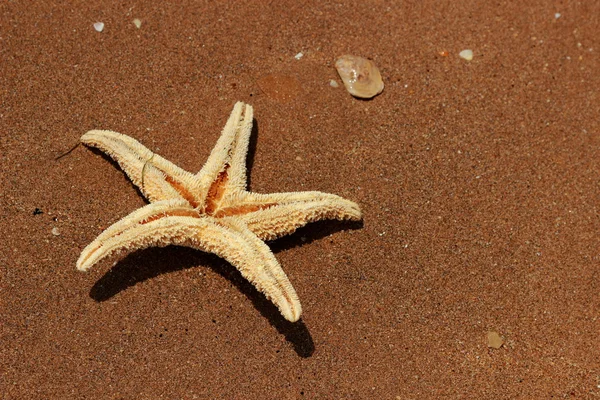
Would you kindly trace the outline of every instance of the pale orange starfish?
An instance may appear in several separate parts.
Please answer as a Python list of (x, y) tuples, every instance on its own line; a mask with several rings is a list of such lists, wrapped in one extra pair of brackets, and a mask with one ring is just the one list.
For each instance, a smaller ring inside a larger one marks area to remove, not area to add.
[(216, 254), (231, 263), (260, 291), (275, 304), (286, 319), (293, 322), (298, 320), (301, 314), (301, 306), (294, 288), (267, 245), (263, 242), (289, 234), (307, 223), (323, 219), (361, 220), (361, 212), (357, 204), (335, 195), (313, 191), (265, 194), (246, 191), (246, 157), (252, 125), (253, 111), (250, 105), (238, 102), (235, 106), (221, 136), (203, 168), (195, 175), (182, 169), (151, 151), (129, 136), (110, 131), (92, 130), (83, 135), (81, 140), (84, 144), (101, 149), (117, 162), (150, 203), (118, 221), (108, 228), (83, 250), (77, 262), (77, 268), (83, 272), (114, 252), (141, 249), (153, 246), (181, 245)]

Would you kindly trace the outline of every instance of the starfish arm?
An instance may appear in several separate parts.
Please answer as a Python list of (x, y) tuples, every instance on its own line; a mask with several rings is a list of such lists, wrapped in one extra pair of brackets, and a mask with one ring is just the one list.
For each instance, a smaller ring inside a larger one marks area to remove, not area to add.
[(135, 229), (143, 226), (153, 221), (166, 217), (178, 216), (193, 217), (198, 217), (198, 213), (184, 200), (174, 199), (176, 200), (166, 200), (149, 204), (136, 210), (113, 224), (102, 232), (94, 241), (84, 248), (76, 264), (78, 270), (86, 271), (102, 259), (108, 256), (113, 252), (112, 248), (120, 242), (124, 234), (128, 234)]
[(193, 174), (182, 169), (160, 156), (154, 153), (133, 138), (116, 132), (105, 130), (92, 130), (81, 136), (81, 141), (86, 145), (100, 149), (116, 161), (131, 180), (140, 190), (147, 199), (152, 202), (176, 198), (188, 200), (191, 204), (198, 203), (198, 199), (193, 195), (196, 184)]
[[(242, 206), (232, 207), (228, 210), (245, 209), (247, 213), (241, 213), (239, 216), (253, 233), (263, 240), (272, 240), (291, 233), (308, 223), (326, 219), (346, 220), (359, 221), (363, 217), (358, 204), (333, 194), (311, 191), (313, 192), (295, 192), (266, 194), (246, 193)], [(227, 212), (227, 208), (222, 211)]]
[[(184, 202), (162, 202), (148, 205), (117, 222), (106, 230), (84, 249), (77, 263), (77, 268), (84, 271), (112, 254), (125, 251), (129, 252), (150, 247), (163, 247), (169, 245), (185, 246), (216, 254), (229, 262), (239, 270), (243, 276), (276, 305), (284, 317), (293, 322), (299, 319), (301, 312), (301, 306), (295, 290), (269, 248), (237, 219), (231, 218), (218, 220), (211, 217), (197, 218), (197, 213)], [(196, 213), (196, 217), (190, 216)]]
[[(221, 252), (209, 250), (225, 259), (238, 269), (242, 275), (270, 300), (276, 305), (280, 312), (288, 321), (295, 322), (299, 319), (302, 312), (301, 304), (295, 291), (287, 276), (268, 246), (246, 227), (243, 221), (234, 216), (217, 220), (215, 225), (220, 227), (222, 233), (216, 232), (223, 248)], [(231, 232), (231, 239), (226, 237), (226, 232)], [(233, 238), (237, 239), (235, 243)]]
[(203, 194), (207, 194), (211, 190), (222, 191), (238, 188), (243, 191), (246, 186), (246, 157), (252, 128), (253, 116), (253, 110), (251, 106), (242, 102), (237, 102), (234, 107), (222, 133), (203, 168), (198, 172), (197, 176), (201, 183)]

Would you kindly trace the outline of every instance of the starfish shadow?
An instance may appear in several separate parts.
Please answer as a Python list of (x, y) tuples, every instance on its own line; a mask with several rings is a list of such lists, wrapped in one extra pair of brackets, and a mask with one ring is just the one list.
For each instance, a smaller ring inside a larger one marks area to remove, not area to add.
[(251, 181), (252, 171), (254, 164), (254, 157), (256, 152), (259, 133), (258, 128), (258, 121), (255, 119), (253, 119), (253, 123), (249, 141), (248, 149), (246, 157), (246, 165), (247, 185), (247, 189), (250, 190), (251, 186)]
[(116, 264), (102, 277), (92, 287), (89, 294), (91, 298), (98, 302), (106, 301), (122, 291), (139, 283), (163, 274), (179, 271), (202, 265), (208, 267), (231, 282), (236, 288), (250, 300), (263, 317), (267, 319), (292, 345), (297, 354), (304, 358), (310, 357), (314, 351), (314, 344), (311, 334), (302, 320), (295, 323), (290, 322), (284, 319), (274, 304), (270, 301), (240, 274), (238, 270), (222, 259), (214, 255), (183, 247), (175, 246), (170, 246), (163, 248), (149, 248), (131, 253)]
[(327, 220), (320, 220), (309, 224), (296, 230), (294, 233), (277, 239), (268, 243), (273, 253), (275, 253), (308, 244), (326, 237), (340, 231), (349, 230), (357, 230), (363, 228), (363, 221), (349, 221)]

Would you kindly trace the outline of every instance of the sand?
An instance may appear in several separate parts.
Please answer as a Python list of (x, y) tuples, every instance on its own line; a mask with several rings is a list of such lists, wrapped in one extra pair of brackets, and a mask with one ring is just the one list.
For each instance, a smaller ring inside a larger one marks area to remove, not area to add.
[[(0, 7), (0, 238), (0, 399), (287, 399), (594, 398), (600, 396), (600, 96), (600, 1), (426, 2), (238, 2), (70, 2), (59, 6), (44, 2), (1, 2)], [(364, 223), (318, 222), (269, 244), (299, 294), (304, 310), (302, 322), (291, 324), (229, 264), (215, 256), (178, 246), (140, 251), (80, 274), (74, 267), (80, 251), (104, 229), (146, 202), (126, 177), (107, 157), (76, 143), (89, 129), (110, 129), (129, 135), (189, 171), (199, 170), (214, 145), (235, 101), (252, 103), (257, 123), (250, 158), (252, 189), (257, 192), (316, 190), (338, 194), (362, 205)], [(333, 65), (342, 53), (371, 58), (380, 68), (386, 88), (370, 102), (353, 98), (345, 90)], [(458, 56), (467, 48), (474, 53), (471, 62)], [(104, 22), (102, 33), (93, 29), (96, 22)]]

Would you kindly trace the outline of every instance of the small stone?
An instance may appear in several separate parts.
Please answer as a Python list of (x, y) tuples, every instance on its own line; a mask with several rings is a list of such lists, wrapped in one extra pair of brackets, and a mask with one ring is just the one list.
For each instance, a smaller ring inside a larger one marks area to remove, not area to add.
[(471, 61), (473, 58), (473, 51), (469, 49), (462, 50), (459, 54), (460, 57), (468, 61)]
[(348, 92), (355, 97), (368, 99), (373, 97), (382, 92), (384, 88), (384, 84), (379, 70), (373, 61), (367, 59), (362, 57), (351, 55), (345, 55), (338, 58), (335, 64), (337, 71), (345, 86)]
[(58, 228), (57, 227), (53, 227), (51, 231), (51, 233), (55, 236), (60, 236), (60, 232)]
[(102, 22), (97, 22), (93, 24), (95, 30), (99, 32), (102, 32), (104, 28), (104, 23)]
[(133, 23), (136, 27), (137, 28), (139, 29), (141, 27), (142, 23), (142, 21), (140, 19), (136, 18), (134, 20), (133, 18)]
[(329, 83), (331, 87), (336, 88), (340, 87), (339, 86), (339, 85), (337, 81), (332, 79)]
[(561, 13), (555, 13), (554, 15), (555, 19), (559, 19), (561, 17)]
[(504, 343), (504, 341), (498, 332), (493, 331), (489, 331), (487, 334), (488, 347), (496, 349), (499, 349)]
[(295, 57), (296, 60), (300, 60), (303, 56), (303, 54), (304, 53), (300, 52), (296, 54)]

